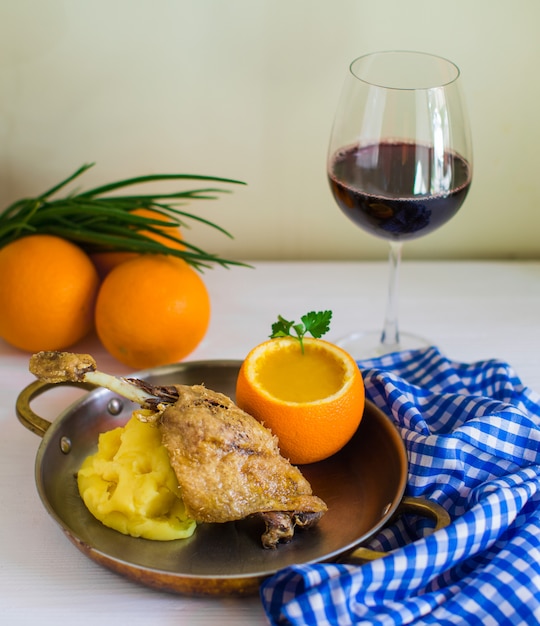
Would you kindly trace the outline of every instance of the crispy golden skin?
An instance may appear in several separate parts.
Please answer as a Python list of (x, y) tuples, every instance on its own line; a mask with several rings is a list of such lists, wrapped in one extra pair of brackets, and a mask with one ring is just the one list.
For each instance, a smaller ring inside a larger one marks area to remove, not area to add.
[[(191, 515), (199, 522), (224, 522), (237, 520), (256, 514), (262, 515), (267, 525), (267, 532), (263, 537), (264, 547), (275, 547), (277, 542), (290, 539), (295, 524), (304, 526), (314, 524), (327, 509), (323, 501), (312, 494), (311, 486), (298, 469), (280, 455), (277, 438), (259, 422), (236, 406), (227, 396), (197, 386), (177, 386), (179, 398), (175, 404), (166, 408), (161, 415), (162, 440), (169, 453), (171, 464), (178, 478), (184, 501)], [(273, 527), (277, 525), (284, 527), (281, 531)]]

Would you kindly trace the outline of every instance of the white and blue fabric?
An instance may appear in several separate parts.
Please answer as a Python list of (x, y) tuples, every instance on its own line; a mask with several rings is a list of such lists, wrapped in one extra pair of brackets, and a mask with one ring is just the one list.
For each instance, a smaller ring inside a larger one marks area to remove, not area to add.
[(309, 626), (386, 625), (496, 625), (529, 626), (540, 623), (540, 396), (522, 383), (507, 362), (489, 360), (468, 364), (450, 361), (435, 348), (405, 352), (358, 362), (364, 374), (367, 397), (394, 421), (406, 445), (409, 463), (407, 495), (432, 499), (449, 511), (451, 524), (430, 534), (429, 523), (415, 516), (406, 516), (377, 535), (368, 547), (389, 552), (385, 557), (360, 565), (330, 564), (295, 565), (280, 571), (263, 583), (260, 596), (271, 625)]

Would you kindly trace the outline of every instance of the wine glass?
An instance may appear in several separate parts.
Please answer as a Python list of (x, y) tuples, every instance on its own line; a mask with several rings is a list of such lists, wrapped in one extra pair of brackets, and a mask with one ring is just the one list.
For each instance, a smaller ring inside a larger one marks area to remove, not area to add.
[(460, 71), (455, 64), (441, 57), (415, 51), (384, 51), (361, 56), (351, 63), (336, 114), (329, 144), (327, 167), (328, 178), (335, 201), (346, 216), (364, 231), (390, 241), (390, 268), (389, 293), (382, 332), (357, 332), (336, 341), (357, 359), (426, 346), (430, 343), (422, 337), (399, 332), (397, 306), (398, 277), (403, 242), (423, 236), (440, 227), (455, 215), (464, 201), (470, 187), (472, 175), (472, 151), (468, 119), (460, 87)]

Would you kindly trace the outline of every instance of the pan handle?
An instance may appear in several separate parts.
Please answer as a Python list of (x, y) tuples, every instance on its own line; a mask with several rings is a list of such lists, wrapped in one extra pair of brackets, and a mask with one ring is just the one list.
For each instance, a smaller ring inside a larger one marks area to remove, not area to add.
[[(435, 522), (433, 532), (449, 525), (451, 520), (449, 514), (443, 507), (436, 503), (426, 499), (406, 496), (401, 501), (396, 511), (394, 518), (406, 514), (411, 513), (427, 517)], [(349, 562), (362, 562), (371, 561), (388, 555), (388, 553), (369, 549), (364, 547), (359, 547), (345, 557), (342, 561)]]
[(51, 422), (38, 415), (31, 409), (30, 404), (37, 397), (53, 387), (57, 388), (61, 385), (75, 386), (79, 388), (90, 390), (95, 389), (95, 385), (77, 382), (48, 383), (40, 380), (36, 380), (23, 389), (18, 396), (16, 403), (16, 413), (19, 420), (27, 429), (41, 437), (43, 437), (47, 430), (51, 426)]

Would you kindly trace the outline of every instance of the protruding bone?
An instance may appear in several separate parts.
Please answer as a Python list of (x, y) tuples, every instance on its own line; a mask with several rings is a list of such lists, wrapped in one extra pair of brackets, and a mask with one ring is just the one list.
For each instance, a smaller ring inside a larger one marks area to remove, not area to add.
[(65, 352), (49, 351), (42, 351), (31, 356), (29, 364), (29, 371), (39, 379), (50, 383), (73, 382), (83, 382), (106, 388), (138, 404), (142, 407), (150, 407), (155, 408), (158, 398), (147, 390), (142, 389), (134, 382), (102, 372), (97, 371), (97, 366), (95, 361), (90, 355)]

